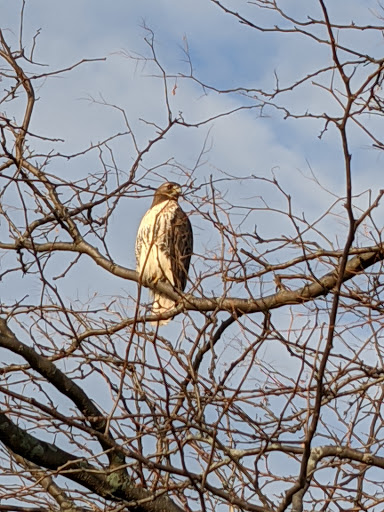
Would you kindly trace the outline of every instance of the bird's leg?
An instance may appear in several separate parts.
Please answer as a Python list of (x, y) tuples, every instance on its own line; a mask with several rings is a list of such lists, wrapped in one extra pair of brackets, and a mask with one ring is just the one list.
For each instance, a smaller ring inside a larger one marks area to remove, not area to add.
[(157, 275), (153, 275), (151, 279), (150, 278), (150, 283), (153, 285), (155, 285), (160, 281), (162, 280), (161, 276)]

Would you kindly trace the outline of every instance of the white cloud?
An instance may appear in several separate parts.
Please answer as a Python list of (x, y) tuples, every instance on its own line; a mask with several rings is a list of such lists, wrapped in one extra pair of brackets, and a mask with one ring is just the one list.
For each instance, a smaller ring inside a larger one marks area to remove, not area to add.
[[(133, 2), (118, 1), (110, 3), (89, 0), (61, 2), (34, 1), (26, 4), (24, 39), (26, 46), (39, 27), (43, 29), (37, 40), (36, 60), (49, 64), (49, 68), (35, 68), (41, 71), (55, 69), (72, 64), (82, 58), (107, 57), (107, 62), (88, 63), (58, 78), (48, 78), (37, 91), (39, 97), (31, 129), (45, 136), (65, 138), (65, 144), (55, 144), (55, 149), (64, 153), (76, 152), (113, 134), (125, 130), (121, 114), (115, 110), (89, 102), (88, 95), (98, 99), (100, 94), (109, 102), (124, 108), (142, 146), (155, 135), (156, 130), (139, 120), (153, 121), (164, 126), (167, 120), (161, 80), (148, 76), (158, 72), (152, 65), (141, 66), (117, 53), (121, 50), (148, 54), (149, 49), (143, 40), (144, 32), (140, 25), (142, 19), (155, 31), (156, 49), (165, 67), (173, 73), (186, 72), (182, 49), (184, 34), (188, 40), (197, 77), (224, 88), (244, 84), (255, 88), (274, 85), (273, 70), (278, 72), (284, 85), (313, 70), (319, 61), (327, 62), (329, 49), (303, 43), (303, 37), (285, 37), (280, 40), (274, 35), (266, 35), (242, 25), (205, 0), (175, 2), (170, 0)], [(320, 141), (317, 136), (324, 125), (319, 121), (303, 122), (284, 121), (279, 113), (268, 110), (270, 117), (260, 118), (256, 109), (215, 120), (208, 137), (212, 147), (206, 157), (206, 163), (195, 171), (197, 183), (205, 182), (209, 176), (220, 171), (240, 177), (252, 174), (267, 178), (273, 171), (293, 198), (298, 215), (304, 209), (309, 220), (331, 205), (332, 197), (298, 172), (308, 173), (308, 163), (327, 189), (338, 192), (343, 190), (344, 174), (336, 131), (330, 129)], [(178, 78), (176, 94), (169, 99), (175, 117), (181, 111), (187, 122), (196, 122), (237, 107), (245, 98), (212, 93), (204, 95), (198, 85)], [(144, 166), (150, 166), (171, 159), (191, 167), (198, 155), (209, 129), (208, 125), (199, 129), (176, 127), (144, 160)], [(119, 217), (113, 220), (113, 240), (120, 235), (121, 219), (129, 215), (129, 225), (124, 224), (124, 247), (114, 242), (119, 263), (134, 265), (132, 246), (140, 217), (149, 203), (148, 199), (140, 201), (122, 200), (118, 211)], [(375, 153), (367, 154), (365, 136), (353, 134), (353, 149), (357, 156), (356, 190), (379, 187), (381, 164)], [(330, 108), (331, 101), (323, 90), (309, 85), (288, 96), (290, 107), (304, 110), (308, 107), (320, 113)], [(283, 208), (283, 198), (258, 182), (248, 188), (249, 182), (232, 183), (221, 187), (231, 189), (234, 200), (243, 200), (265, 194), (270, 203)], [(101, 168), (98, 152), (77, 161), (54, 161), (50, 171), (76, 176), (82, 176)], [(134, 153), (127, 136), (112, 143), (119, 169), (129, 171)], [(17, 16), (22, 2), (2, 1), (3, 24), (17, 30)], [(249, 223), (266, 225), (278, 233), (285, 229), (271, 214), (254, 213)], [(356, 17), (364, 11), (358, 1), (349, 3), (348, 17)], [(343, 2), (334, 2), (331, 14), (337, 18), (342, 12)], [(298, 14), (309, 2), (290, 3)], [(243, 6), (251, 17), (256, 10), (244, 2)], [(268, 21), (271, 14), (265, 11), (258, 22)], [(369, 169), (359, 170), (364, 161), (369, 160)], [(35, 143), (37, 147), (53, 147), (51, 143)], [(11, 38), (13, 44), (18, 43), (16, 35)], [(334, 226), (327, 226), (330, 232), (334, 232)], [(377, 42), (366, 40), (372, 46)]]

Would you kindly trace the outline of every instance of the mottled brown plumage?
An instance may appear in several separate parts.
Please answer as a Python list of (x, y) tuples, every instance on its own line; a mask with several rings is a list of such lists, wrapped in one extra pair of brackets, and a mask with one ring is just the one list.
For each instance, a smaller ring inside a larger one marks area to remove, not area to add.
[[(181, 189), (179, 185), (173, 182), (166, 182), (156, 190), (151, 207), (144, 216), (140, 224), (136, 240), (136, 250), (137, 268), (143, 284), (160, 281), (168, 283), (180, 291), (184, 291), (187, 281), (188, 273), (193, 247), (193, 235), (190, 221), (185, 213), (178, 204)], [(156, 292), (152, 292), (154, 302), (151, 313), (160, 314), (174, 307), (174, 301)], [(168, 319), (159, 322), (162, 324), (167, 323)]]

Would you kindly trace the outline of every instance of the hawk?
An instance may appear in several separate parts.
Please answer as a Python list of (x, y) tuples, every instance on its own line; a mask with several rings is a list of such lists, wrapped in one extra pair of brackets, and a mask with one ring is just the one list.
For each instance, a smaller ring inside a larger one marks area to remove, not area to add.
[[(140, 275), (140, 280), (143, 284), (165, 282), (173, 286), (176, 290), (184, 291), (186, 284), (193, 247), (193, 236), (192, 229), (189, 219), (178, 203), (178, 199), (181, 193), (181, 187), (175, 182), (165, 182), (156, 190), (151, 207), (144, 216), (140, 224), (137, 235), (135, 248), (137, 265), (137, 271)], [(150, 291), (153, 299), (152, 313), (158, 315), (176, 306), (174, 301), (155, 291)], [(170, 319), (159, 321), (160, 325), (168, 323)]]

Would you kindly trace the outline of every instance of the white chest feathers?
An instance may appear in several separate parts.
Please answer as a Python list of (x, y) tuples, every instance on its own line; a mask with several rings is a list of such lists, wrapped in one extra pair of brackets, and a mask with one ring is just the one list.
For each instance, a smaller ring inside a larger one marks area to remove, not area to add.
[(151, 282), (160, 280), (165, 281), (172, 285), (175, 285), (171, 263), (170, 244), (172, 244), (172, 220), (178, 205), (176, 201), (169, 200), (161, 203), (151, 208), (144, 216), (140, 224), (136, 241), (136, 250), (137, 270), (140, 275), (143, 282)]

